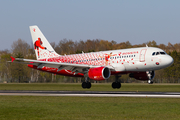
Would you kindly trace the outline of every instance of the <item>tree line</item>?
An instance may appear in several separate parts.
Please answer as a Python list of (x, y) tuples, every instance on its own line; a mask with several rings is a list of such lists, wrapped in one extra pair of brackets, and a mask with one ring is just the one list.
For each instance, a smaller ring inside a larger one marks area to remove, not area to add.
[[(88, 52), (92, 52), (109, 50), (124, 49), (129, 48), (144, 47), (147, 45), (150, 47), (157, 47), (162, 49), (167, 53), (173, 57), (174, 61), (173, 65), (167, 68), (160, 70), (155, 71), (156, 73), (154, 80), (154, 82), (159, 83), (179, 83), (180, 81), (180, 47), (180, 43), (172, 44), (169, 41), (168, 45), (161, 44), (157, 45), (158, 44), (154, 41), (155, 40), (144, 43), (135, 45), (132, 45), (129, 41), (118, 43), (115, 41), (110, 41), (98, 39), (89, 40), (89, 39), (85, 41), (82, 40), (76, 41), (64, 39), (62, 41), (61, 39), (57, 45), (55, 42), (50, 43), (57, 53), (61, 54), (62, 55), (75, 54), (82, 53), (82, 51), (86, 53)], [(11, 61), (10, 55), (17, 58), (36, 59), (34, 49), (32, 44), (30, 45), (26, 42), (24, 40), (18, 39), (19, 40), (13, 42), (11, 48), (12, 49), (1, 50), (0, 53), (0, 82), (7, 82), (12, 83), (16, 82), (20, 83), (29, 82), (73, 82), (71, 83), (81, 82), (81, 78), (69, 77), (44, 72), (29, 68), (24, 64), (14, 63), (10, 63), (6, 61)], [(133, 82), (142, 82), (129, 77), (128, 75), (123, 75), (121, 78), (121, 82), (126, 82), (124, 83)], [(103, 82), (111, 82), (115, 80), (114, 76), (111, 76), (108, 80), (104, 81), (100, 81)]]

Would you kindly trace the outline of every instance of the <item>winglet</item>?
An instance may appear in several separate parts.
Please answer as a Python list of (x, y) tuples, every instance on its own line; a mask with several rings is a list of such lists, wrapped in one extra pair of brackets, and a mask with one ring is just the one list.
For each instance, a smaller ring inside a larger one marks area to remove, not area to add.
[(16, 59), (14, 57), (10, 56), (12, 60), (11, 62), (12, 62)]

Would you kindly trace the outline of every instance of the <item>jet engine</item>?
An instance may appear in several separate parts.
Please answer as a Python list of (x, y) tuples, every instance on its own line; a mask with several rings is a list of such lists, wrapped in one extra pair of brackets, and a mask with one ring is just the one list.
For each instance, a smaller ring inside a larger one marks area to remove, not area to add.
[(110, 68), (104, 67), (99, 67), (97, 68), (93, 68), (89, 69), (88, 73), (88, 77), (93, 80), (104, 80), (109, 78), (111, 74), (110, 70), (108, 69)]
[(138, 80), (150, 80), (154, 78), (155, 74), (155, 72), (153, 71), (148, 71), (144, 72), (139, 72), (131, 73), (130, 72), (129, 77), (134, 78)]

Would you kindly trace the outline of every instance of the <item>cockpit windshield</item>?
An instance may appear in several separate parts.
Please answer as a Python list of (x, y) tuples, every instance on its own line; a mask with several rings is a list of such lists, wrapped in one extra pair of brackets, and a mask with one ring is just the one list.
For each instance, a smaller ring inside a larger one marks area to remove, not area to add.
[(165, 55), (167, 53), (163, 52), (160, 52), (161, 55)]
[(159, 55), (161, 53), (157, 52), (156, 51), (156, 55)]
[(157, 55), (165, 55), (167, 53), (163, 52), (154, 52), (153, 51), (152, 56)]

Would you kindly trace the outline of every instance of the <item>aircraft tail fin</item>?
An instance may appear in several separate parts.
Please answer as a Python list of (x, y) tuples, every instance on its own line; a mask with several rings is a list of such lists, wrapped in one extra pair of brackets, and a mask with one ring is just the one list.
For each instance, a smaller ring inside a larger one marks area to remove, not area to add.
[(29, 27), (30, 29), (31, 34), (34, 47), (34, 48), (36, 55), (37, 60), (39, 59), (43, 59), (47, 58), (56, 57), (60, 55), (56, 53), (52, 47), (43, 34), (38, 27), (39, 26), (31, 26)]

